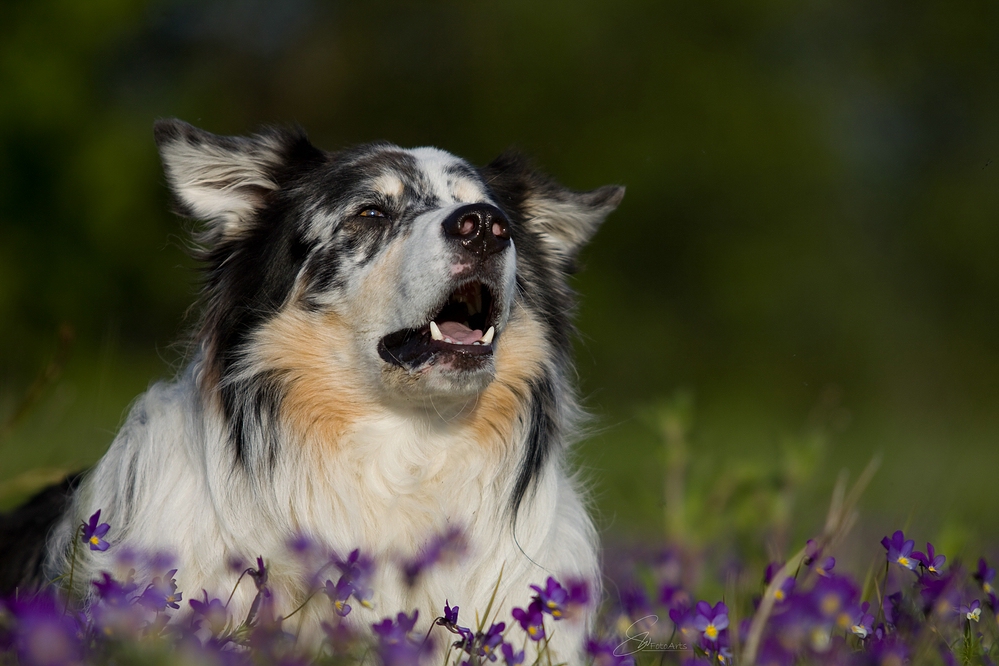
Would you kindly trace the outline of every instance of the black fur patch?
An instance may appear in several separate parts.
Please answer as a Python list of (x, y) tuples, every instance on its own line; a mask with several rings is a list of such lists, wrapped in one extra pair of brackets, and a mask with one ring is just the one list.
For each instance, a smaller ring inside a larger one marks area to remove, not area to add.
[[(526, 158), (509, 151), (481, 170), (483, 177), (495, 199), (508, 215), (517, 252), (517, 279), (518, 299), (541, 324), (553, 354), (548, 372), (567, 376), (572, 360), (572, 339), (575, 333), (573, 322), (576, 299), (565, 278), (573, 267), (553, 255), (536, 230), (530, 227), (525, 211), (528, 198), (538, 196), (563, 196), (566, 190), (535, 170)], [(547, 375), (534, 380), (531, 387), (531, 405), (528, 443), (522, 459), (510, 505), (515, 514), (555, 447), (564, 444), (558, 399), (552, 376)]]
[(560, 441), (557, 400), (554, 386), (549, 377), (543, 377), (532, 382), (530, 394), (531, 405), (530, 414), (530, 427), (525, 450), (510, 503), (513, 514), (516, 515), (523, 500), (542, 471), (551, 453), (552, 443)]
[(44, 489), (12, 512), (0, 515), (0, 596), (10, 595), (18, 588), (34, 587), (42, 583), (41, 572), (44, 558), (46, 541), (50, 531), (64, 514), (81, 477), (79, 473), (68, 477), (61, 482)]

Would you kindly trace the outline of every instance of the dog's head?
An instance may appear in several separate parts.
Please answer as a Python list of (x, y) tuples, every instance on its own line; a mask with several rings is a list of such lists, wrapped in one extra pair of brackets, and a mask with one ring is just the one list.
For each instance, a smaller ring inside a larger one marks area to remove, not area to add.
[(503, 363), (520, 364), (538, 347), (568, 349), (571, 303), (565, 277), (572, 270), (576, 254), (622, 197), (624, 188), (608, 187), (585, 193), (571, 192), (534, 171), (522, 158), (507, 154), (481, 170), (437, 148), (403, 149), (384, 143), (331, 153), (317, 149), (299, 132), (273, 129), (248, 138), (218, 137), (176, 120), (158, 121), (155, 132), (178, 211), (207, 223), (200, 240), (207, 270), (206, 301), (200, 336), (209, 382), (224, 391), (241, 377), (266, 375), (279, 382), (309, 381), (316, 392), (324, 381), (352, 392), (353, 399), (403, 403), (465, 401), (482, 393), (503, 371)]

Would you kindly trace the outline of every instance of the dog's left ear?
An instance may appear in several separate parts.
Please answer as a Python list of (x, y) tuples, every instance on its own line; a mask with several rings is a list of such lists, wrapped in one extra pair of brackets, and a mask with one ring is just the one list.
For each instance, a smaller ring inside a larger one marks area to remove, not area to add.
[(302, 131), (271, 129), (249, 137), (218, 136), (176, 119), (161, 119), (154, 124), (154, 135), (175, 200), (175, 207), (180, 215), (208, 222), (207, 239), (209, 243), (236, 238), (246, 232), (255, 222), (255, 213), (265, 204), (268, 194), (280, 188), (281, 174), (295, 160), (316, 158), (321, 153), (310, 144)]
[(603, 221), (620, 203), (626, 190), (623, 186), (606, 186), (587, 192), (579, 192), (568, 189), (534, 168), (524, 156), (515, 152), (506, 152), (481, 170), (488, 186), (500, 200), (501, 205), (522, 215), (524, 224), (538, 233), (552, 251), (564, 261), (567, 268), (571, 268), (579, 251), (593, 236)]

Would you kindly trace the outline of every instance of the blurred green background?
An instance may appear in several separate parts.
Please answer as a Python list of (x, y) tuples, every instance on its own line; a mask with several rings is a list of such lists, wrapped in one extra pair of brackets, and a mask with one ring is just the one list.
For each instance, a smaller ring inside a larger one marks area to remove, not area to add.
[(324, 149), (384, 138), (405, 146), (433, 144), (483, 165), (508, 146), (518, 146), (566, 185), (579, 189), (625, 183), (629, 194), (584, 254), (578, 359), (583, 393), (595, 418), (578, 460), (594, 486), (604, 531), (658, 535), (663, 529), (663, 439), (650, 415), (666, 400), (692, 401), (688, 472), (707, 488), (721, 479), (746, 479), (779, 494), (789, 481), (780, 471), (805, 456), (793, 512), (800, 537), (820, 529), (820, 512), (840, 468), (858, 472), (877, 450), (885, 461), (862, 504), (864, 529), (878, 536), (908, 525), (917, 539), (992, 540), (999, 522), (995, 480), (999, 461), (999, 7), (992, 0), (869, 3), (858, 0), (708, 2), (394, 2), (40, 0), (3, 3), (0, 38), (0, 505), (11, 505), (48, 476), (95, 461), (108, 445), (130, 401), (152, 381), (175, 372), (198, 280), (184, 249), (187, 226), (170, 213), (150, 127), (156, 117), (177, 116), (216, 133), (247, 133), (265, 123), (300, 123)]

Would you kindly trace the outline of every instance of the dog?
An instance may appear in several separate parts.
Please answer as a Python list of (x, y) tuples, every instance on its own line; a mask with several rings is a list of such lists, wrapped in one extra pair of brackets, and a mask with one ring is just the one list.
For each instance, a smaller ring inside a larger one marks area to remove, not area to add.
[[(107, 453), (92, 469), (44, 492), (4, 520), (4, 586), (49, 582), (67, 571), (72, 556), (81, 595), (100, 571), (114, 568), (113, 551), (171, 552), (178, 585), (191, 598), (202, 590), (224, 599), (235, 586), (231, 561), (265, 560), (276, 609), (286, 615), (309, 593), (287, 555), (289, 540), (302, 533), (343, 554), (356, 547), (376, 561), (371, 601), (346, 618), (360, 627), (396, 611), (417, 608), (425, 630), (447, 600), (482, 614), (495, 589), (501, 619), (548, 576), (587, 580), (594, 600), (600, 581), (597, 536), (581, 489), (566, 461), (583, 414), (574, 393), (572, 351), (574, 297), (568, 283), (580, 250), (623, 197), (624, 189), (613, 185), (582, 193), (563, 188), (516, 153), (506, 153), (482, 169), (437, 148), (404, 149), (382, 142), (331, 153), (316, 148), (299, 129), (269, 128), (249, 137), (221, 137), (172, 119), (156, 122), (155, 137), (178, 214), (204, 222), (194, 240), (204, 272), (200, 319), (193, 333), (189, 364), (173, 381), (157, 383), (137, 399)], [(460, 527), (468, 545), (466, 559), (432, 568), (411, 587), (392, 564), (420, 554), (434, 534)], [(98, 510), (110, 525), (108, 553), (83, 548), (73, 557), (76, 528)], [(585, 617), (552, 633), (550, 649), (562, 660), (577, 661), (589, 620)], [(252, 585), (236, 586), (227, 610), (240, 620), (254, 601)], [(330, 604), (313, 603), (299, 615), (306, 634), (329, 615)]]

